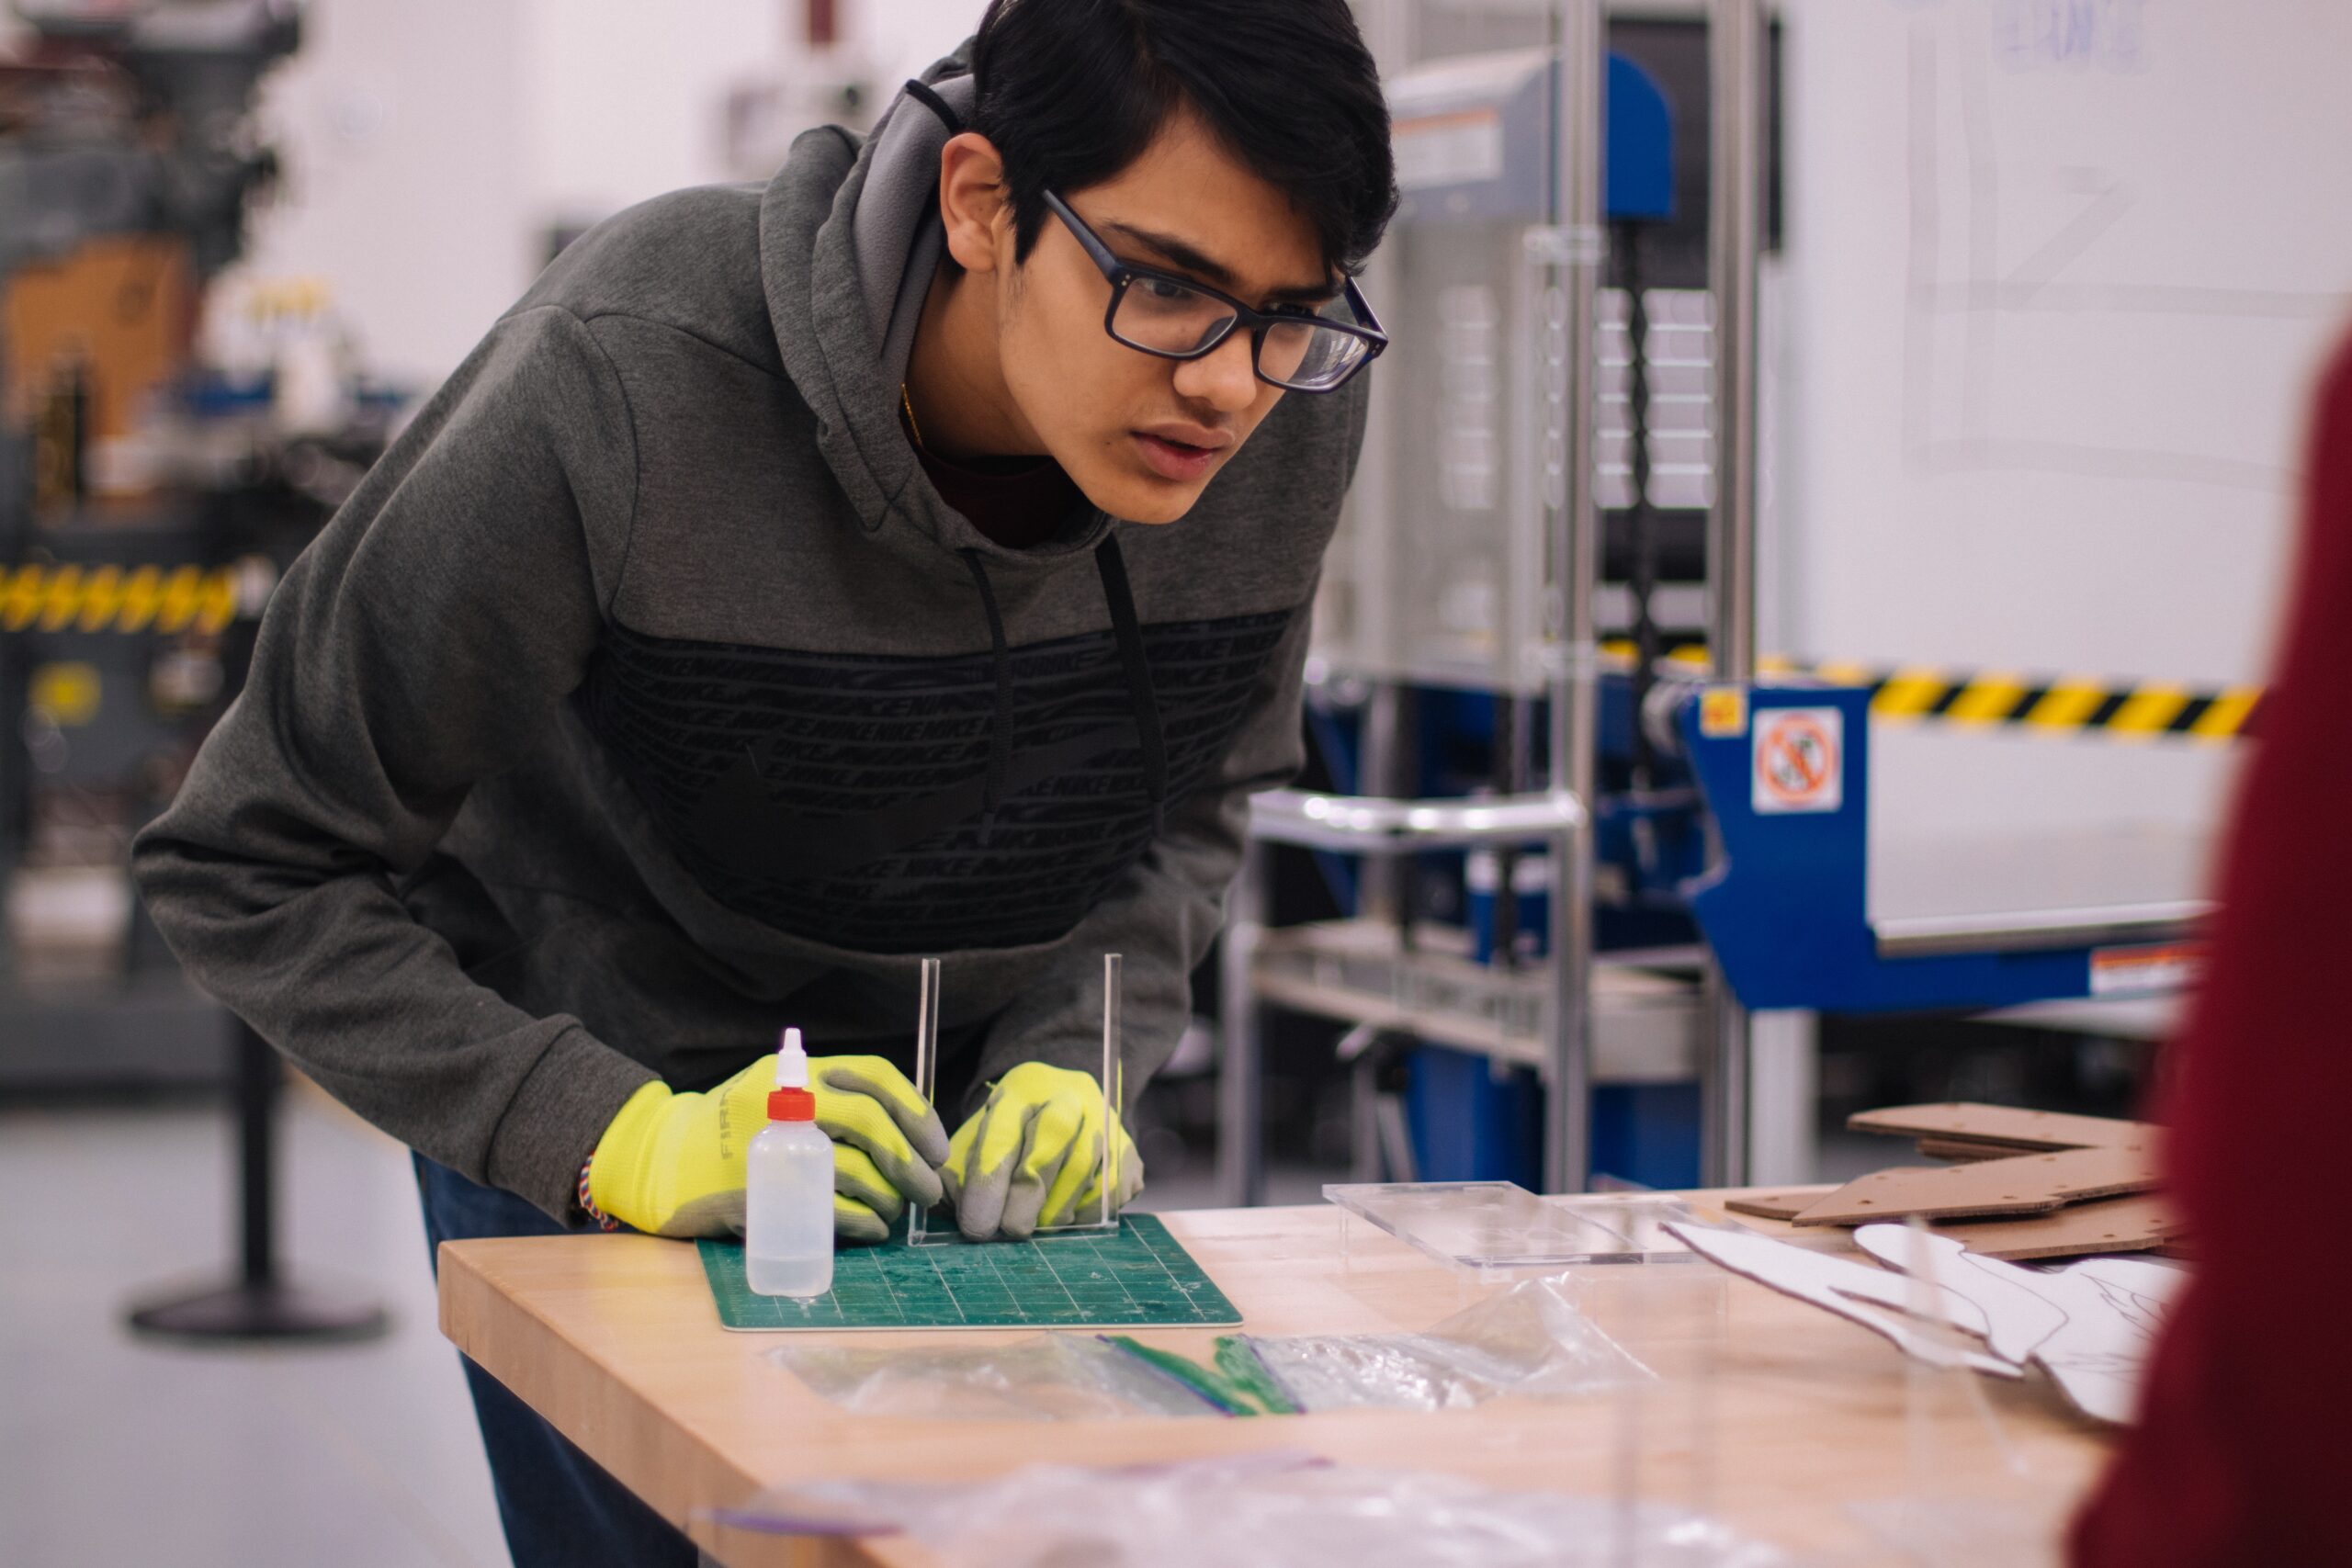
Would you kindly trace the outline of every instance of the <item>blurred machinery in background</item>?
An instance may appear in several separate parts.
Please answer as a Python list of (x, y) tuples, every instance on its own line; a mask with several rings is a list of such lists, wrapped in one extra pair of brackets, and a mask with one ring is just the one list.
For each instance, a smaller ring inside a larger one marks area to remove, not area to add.
[[(2014, 899), (2012, 883), (2051, 884), (2047, 863), (1996, 889), (1982, 864), (1935, 869), (1939, 890), (1980, 881), (1984, 914), (1898, 916), (1873, 884), (1868, 804), (1871, 715), (2072, 725), (2113, 713), (2142, 736), (2226, 737), (2247, 716), (2243, 695), (2040, 690), (2008, 678), (1929, 680), (1918, 672), (1758, 666), (1756, 625), (1758, 263), (1778, 240), (1778, 44), (1758, 0), (1610, 17), (1599, 0), (1361, 0), (1389, 91), (1403, 209), (1364, 280), (1396, 341), (1376, 375), (1367, 448), (1318, 604), (1308, 708), (1317, 787), (1259, 796), (1221, 972), (1220, 1197), (1243, 1203), (1261, 1193), (1265, 1043), (1286, 1016), (1330, 1020), (1352, 1075), (1354, 1179), (1510, 1179), (1556, 1192), (1608, 1179), (1667, 1188), (1747, 1180), (1750, 1129), (1770, 1121), (1781, 1146), (1810, 1145), (1814, 1017), (1980, 1012), (2025, 1001), (2162, 992), (2192, 969), (2195, 904), (2161, 897)], [(1779, 1059), (1749, 1085), (1765, 1031)]]
[[(1702, 951), (1679, 886), (1703, 867), (1704, 840), (1688, 773), (1634, 721), (1672, 647), (1707, 638), (1708, 513), (1716, 498), (1713, 312), (1709, 291), (1709, 32), (1702, 18), (1611, 17), (1582, 5), (1397, 4), (1363, 9), (1388, 85), (1403, 207), (1366, 279), (1397, 336), (1378, 376), (1366, 455), (1317, 607), (1310, 720), (1333, 795), (1264, 797), (1258, 836), (1313, 847), (1341, 919), (1272, 926), (1246, 896), (1227, 982), (1226, 1037), (1250, 1055), (1263, 1003), (1352, 1023), (1340, 1049), (1354, 1066), (1358, 1168), (1580, 1188), (1593, 1170), (1658, 1186), (1695, 1180), (1709, 1021)], [(1228, 1137), (1225, 1197), (1249, 1197), (1255, 1160)], [(1623, 648), (1606, 675), (1597, 662), (1603, 637)], [(1558, 869), (1583, 896), (1554, 897)], [(1229, 1103), (1227, 1128), (1254, 1111)]]
[(279, 289), (243, 327), (254, 351), (236, 367), (200, 365), (195, 344), (209, 284), (243, 250), (247, 212), (272, 186), (277, 162), (252, 124), (256, 85), (300, 41), (300, 14), (276, 0), (206, 0), (206, 4), (28, 4), (14, 53), (0, 57), (0, 889), (7, 916), (0, 953), (0, 1087), (218, 1078), (223, 1071), (221, 1015), (186, 984), (141, 912), (126, 874), (129, 838), (169, 799), (203, 735), (236, 691), (255, 621), (275, 581), (379, 453), (394, 404), (360, 383), (327, 333), (315, 289)]

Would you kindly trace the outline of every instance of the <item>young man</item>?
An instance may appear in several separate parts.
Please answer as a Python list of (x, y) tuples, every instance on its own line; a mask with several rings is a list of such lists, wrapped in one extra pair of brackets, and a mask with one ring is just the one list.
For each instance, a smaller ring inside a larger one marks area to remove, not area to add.
[[(153, 913), (191, 972), (345, 1103), (414, 1147), (431, 1239), (613, 1224), (681, 1236), (740, 1228), (745, 1144), (760, 1124), (777, 1030), (797, 1023), (818, 1051), (819, 1122), (836, 1141), (840, 1232), (876, 1240), (908, 1201), (952, 1201), (967, 1235), (1019, 1236), (1091, 1203), (1117, 1116), (1085, 1066), (1098, 1059), (1102, 954), (1125, 954), (1125, 1089), (1132, 1097), (1173, 1048), (1238, 857), (1247, 795), (1295, 769), (1308, 601), (1363, 433), (1363, 368), (1384, 341), (1350, 280), (1395, 206), (1385, 102), (1343, 0), (996, 0), (971, 44), (908, 88), (870, 139), (812, 131), (766, 188), (684, 191), (623, 214), (567, 250), (441, 390), (284, 581), (266, 618), (249, 684), (135, 858)], [(492, 1381), (468, 1368), (518, 1562), (691, 1562), (687, 1545)], [(942, 1120), (907, 1083), (920, 957), (944, 957)], [(1118, 1202), (1140, 1186), (1140, 1162), (1123, 1142)]]

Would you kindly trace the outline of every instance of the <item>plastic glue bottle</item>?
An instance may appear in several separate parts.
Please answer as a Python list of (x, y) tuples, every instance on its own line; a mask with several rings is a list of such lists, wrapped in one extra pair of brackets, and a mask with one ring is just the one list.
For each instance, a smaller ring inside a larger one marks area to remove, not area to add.
[(814, 1124), (815, 1100), (808, 1088), (808, 1065), (798, 1029), (786, 1029), (776, 1060), (776, 1086), (768, 1099), (769, 1124), (752, 1139), (748, 1154), (745, 1260), (750, 1289), (763, 1295), (813, 1299), (830, 1290), (833, 1270), (834, 1156), (830, 1138)]

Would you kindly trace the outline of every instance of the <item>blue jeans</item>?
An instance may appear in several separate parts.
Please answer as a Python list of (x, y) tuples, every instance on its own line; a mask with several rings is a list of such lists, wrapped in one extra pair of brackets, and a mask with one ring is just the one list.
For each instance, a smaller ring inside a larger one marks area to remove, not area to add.
[[(495, 1495), (512, 1560), (519, 1568), (695, 1568), (700, 1555), (692, 1542), (471, 1359), (461, 1358), (489, 1460)], [(559, 1224), (520, 1196), (481, 1186), (419, 1155), (414, 1157), (428, 1242), (433, 1249), (437, 1278), (437, 1247), (443, 1240), (565, 1233)]]

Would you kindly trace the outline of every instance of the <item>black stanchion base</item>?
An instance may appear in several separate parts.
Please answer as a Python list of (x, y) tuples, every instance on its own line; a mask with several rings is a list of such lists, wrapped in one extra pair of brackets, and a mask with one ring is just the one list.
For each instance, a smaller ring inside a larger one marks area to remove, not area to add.
[(128, 1313), (129, 1326), (144, 1335), (190, 1341), (272, 1341), (350, 1342), (379, 1337), (390, 1328), (390, 1317), (382, 1307), (371, 1302), (279, 1282), (233, 1284), (146, 1305)]

